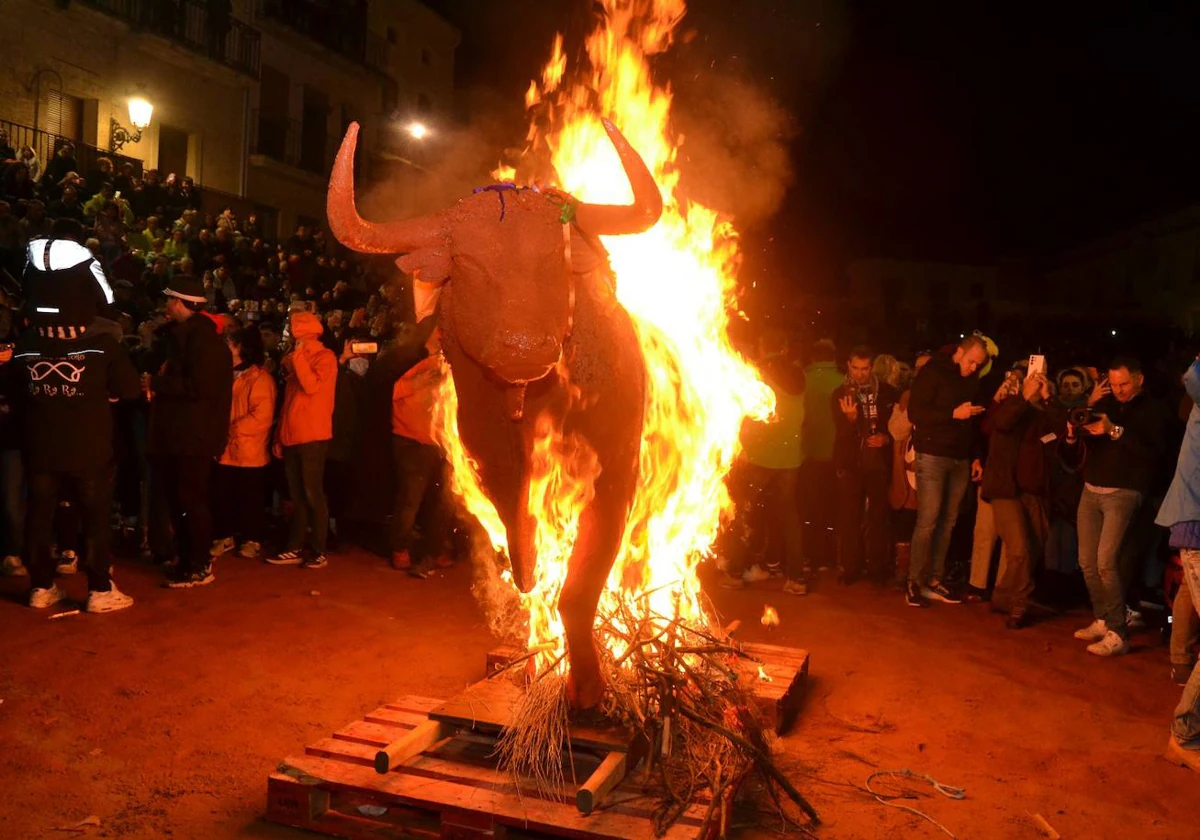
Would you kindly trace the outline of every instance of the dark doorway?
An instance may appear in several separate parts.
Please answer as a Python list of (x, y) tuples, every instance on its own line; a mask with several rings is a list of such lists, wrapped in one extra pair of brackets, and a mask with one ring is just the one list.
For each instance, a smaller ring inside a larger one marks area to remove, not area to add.
[(181, 178), (187, 174), (188, 149), (189, 137), (188, 132), (165, 124), (160, 124), (159, 132), (158, 169), (163, 176), (174, 173)]

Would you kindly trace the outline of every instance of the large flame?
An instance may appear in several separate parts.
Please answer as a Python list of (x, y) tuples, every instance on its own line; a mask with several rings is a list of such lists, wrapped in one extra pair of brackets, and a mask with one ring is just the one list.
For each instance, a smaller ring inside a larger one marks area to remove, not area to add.
[[(620, 551), (598, 609), (597, 637), (619, 657), (631, 628), (609, 634), (616, 604), (632, 605), (644, 632), (653, 630), (657, 616), (707, 623), (695, 568), (713, 544), (722, 518), (732, 508), (723, 482), (737, 453), (739, 432), (745, 418), (766, 419), (775, 400), (754, 369), (732, 348), (727, 332), (729, 311), (736, 310), (734, 291), (738, 255), (736, 233), (714, 210), (690, 201), (681, 193), (676, 140), (670, 125), (672, 97), (669, 88), (653, 81), (647, 58), (667, 50), (686, 8), (682, 0), (605, 0), (603, 22), (586, 38), (587, 67), (569, 74), (560, 35), (540, 81), (531, 82), (525, 104), (539, 115), (530, 127), (530, 143), (547, 147), (562, 188), (584, 202), (627, 204), (632, 199), (629, 184), (599, 118), (609, 116), (644, 158), (662, 192), (665, 207), (659, 224), (641, 235), (604, 238), (617, 279), (618, 299), (634, 317), (647, 366), (647, 404), (641, 452), (641, 479)], [(598, 470), (595, 457), (584, 441), (565, 439), (553, 423), (539, 419), (530, 508), (537, 521), (536, 586), (521, 600), (528, 614), (528, 643), (542, 648), (541, 667), (560, 666), (564, 654), (557, 605), (580, 515)], [(439, 438), (452, 465), (452, 488), (483, 525), (497, 551), (506, 550), (504, 528), (458, 438), (452, 382), (446, 376), (438, 408)]]

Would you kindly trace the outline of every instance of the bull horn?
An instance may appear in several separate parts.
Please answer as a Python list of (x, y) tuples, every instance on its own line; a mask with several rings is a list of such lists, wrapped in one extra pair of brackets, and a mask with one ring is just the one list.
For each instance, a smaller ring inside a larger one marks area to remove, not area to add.
[(581, 230), (592, 235), (619, 235), (640, 233), (652, 227), (658, 220), (662, 211), (662, 199), (658, 186), (641, 156), (629, 143), (613, 123), (605, 118), (602, 123), (619, 156), (635, 197), (631, 206), (580, 203), (576, 210), (576, 220)]
[(354, 175), (354, 159), (359, 123), (353, 121), (348, 128), (332, 170), (327, 198), (327, 216), (331, 231), (337, 240), (353, 250), (366, 253), (407, 253), (428, 244), (440, 234), (440, 226), (435, 217), (424, 216), (412, 219), (382, 223), (367, 222), (358, 214), (355, 202)]

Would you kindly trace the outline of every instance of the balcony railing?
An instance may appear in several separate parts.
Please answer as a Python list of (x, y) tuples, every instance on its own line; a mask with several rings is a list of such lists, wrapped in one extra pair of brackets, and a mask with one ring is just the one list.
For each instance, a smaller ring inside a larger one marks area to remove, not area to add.
[(10, 144), (17, 152), (26, 145), (30, 146), (45, 167), (64, 143), (69, 142), (75, 146), (75, 155), (78, 165), (78, 173), (85, 177), (96, 167), (95, 161), (100, 157), (107, 157), (112, 160), (115, 170), (118, 174), (125, 163), (133, 164), (135, 177), (142, 177), (143, 164), (142, 160), (116, 153), (57, 135), (53, 133), (16, 123), (0, 120), (0, 127), (7, 132)]
[(368, 31), (366, 17), (341, 6), (353, 6), (349, 3), (339, 4), (336, 9), (315, 0), (256, 0), (256, 16), (280, 23), (348, 59), (379, 71), (386, 70), (389, 45), (385, 39)]
[(325, 132), (311, 129), (306, 133), (302, 120), (271, 116), (255, 110), (252, 114), (252, 132), (251, 152), (324, 177), (331, 171), (340, 139)]
[(79, 0), (85, 5), (103, 12), (130, 24), (133, 28), (159, 35), (239, 71), (257, 78), (260, 72), (261, 52), (261, 37), (258, 31), (230, 16), (211, 15), (205, 3), (200, 0), (176, 0), (169, 2), (162, 0)]

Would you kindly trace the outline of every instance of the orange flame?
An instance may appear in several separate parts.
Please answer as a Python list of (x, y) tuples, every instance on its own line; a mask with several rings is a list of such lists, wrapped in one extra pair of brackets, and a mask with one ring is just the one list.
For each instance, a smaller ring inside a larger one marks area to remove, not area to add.
[[(738, 435), (744, 418), (766, 419), (774, 409), (773, 393), (729, 343), (727, 313), (736, 307), (734, 292), (738, 256), (736, 233), (714, 210), (688, 200), (682, 193), (676, 155), (678, 143), (670, 125), (671, 91), (653, 80), (646, 58), (668, 49), (686, 9), (682, 0), (604, 0), (604, 20), (586, 39), (588, 66), (568, 78), (561, 36), (557, 38), (540, 83), (532, 82), (526, 98), (527, 106), (549, 103), (529, 130), (530, 141), (547, 147), (561, 186), (583, 202), (629, 203), (631, 189), (599, 119), (607, 115), (641, 154), (663, 193), (664, 211), (658, 225), (641, 235), (603, 238), (617, 279), (618, 298), (634, 318), (647, 367), (647, 399), (640, 459), (641, 477), (620, 551), (599, 606), (597, 623), (599, 640), (619, 657), (627, 641), (604, 631), (618, 603), (631, 607), (644, 632), (657, 633), (666, 618), (679, 618), (700, 627), (708, 624), (695, 569), (714, 541), (723, 516), (732, 512), (724, 480), (738, 451)], [(556, 606), (577, 530), (578, 517), (589, 498), (597, 467), (595, 456), (583, 441), (564, 439), (560, 429), (538, 420), (530, 510), (538, 524), (535, 586), (521, 601), (529, 616), (529, 646), (556, 643), (539, 657), (540, 668), (562, 662), (562, 629)], [(506, 550), (504, 527), (480, 486), (475, 466), (458, 440), (453, 385), (446, 377), (435, 422), (452, 468), (452, 489), (480, 521), (497, 551)], [(619, 628), (626, 637), (634, 628)]]

